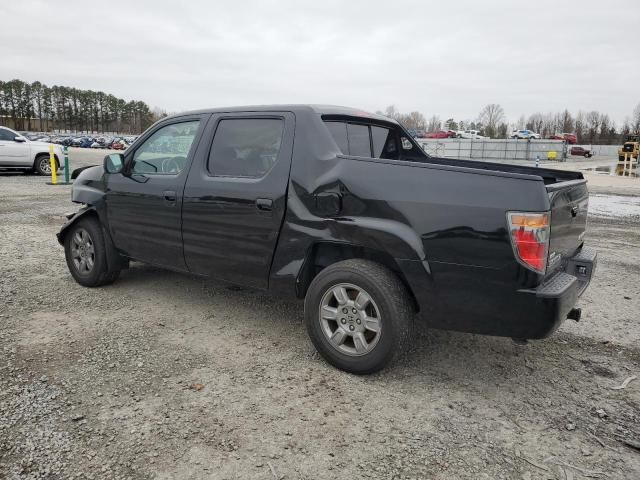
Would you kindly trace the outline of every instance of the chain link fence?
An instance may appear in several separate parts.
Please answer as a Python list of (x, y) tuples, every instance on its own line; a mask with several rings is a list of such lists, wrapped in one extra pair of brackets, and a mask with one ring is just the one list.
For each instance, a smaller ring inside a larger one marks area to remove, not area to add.
[(537, 157), (542, 160), (566, 161), (569, 149), (566, 143), (560, 140), (527, 140), (505, 139), (450, 139), (416, 139), (426, 152), (431, 155), (437, 157), (478, 160), (497, 161), (507, 162), (512, 161), (534, 161)]

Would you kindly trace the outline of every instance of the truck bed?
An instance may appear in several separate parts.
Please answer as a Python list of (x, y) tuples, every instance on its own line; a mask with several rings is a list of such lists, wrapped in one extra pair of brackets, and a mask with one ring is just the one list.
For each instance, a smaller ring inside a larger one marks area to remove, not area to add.
[(500, 163), (447, 158), (433, 157), (429, 157), (427, 163), (460, 167), (508, 173), (531, 175), (540, 176), (543, 180), (545, 185), (551, 185), (568, 181), (581, 180), (585, 177), (579, 172), (543, 168)]

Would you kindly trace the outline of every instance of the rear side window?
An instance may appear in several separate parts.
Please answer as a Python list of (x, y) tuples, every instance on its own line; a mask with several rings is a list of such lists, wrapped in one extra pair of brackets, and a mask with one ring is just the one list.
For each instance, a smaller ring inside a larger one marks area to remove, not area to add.
[(343, 154), (349, 154), (349, 149), (347, 133), (347, 124), (343, 122), (336, 122), (332, 121), (330, 122), (325, 122), (334, 140), (340, 149)]
[(376, 158), (395, 159), (399, 159), (399, 150), (397, 144), (396, 137), (390, 129), (371, 125), (371, 132), (373, 151), (373, 156)]
[(325, 124), (335, 142), (339, 148), (342, 154), (346, 155), (387, 159), (400, 159), (414, 161), (423, 161), (428, 158), (422, 148), (416, 146), (404, 133), (400, 127), (395, 128), (372, 124), (368, 125), (337, 120), (324, 120)]
[(267, 174), (276, 162), (280, 149), (284, 128), (284, 123), (282, 119), (263, 118), (255, 119), (224, 119), (220, 121), (217, 127), (209, 157), (208, 164), (209, 172), (215, 176), (222, 176), (260, 178)]
[(347, 124), (348, 139), (349, 145), (349, 154), (353, 156), (371, 157), (371, 151), (370, 140), (369, 127), (365, 125), (351, 124)]

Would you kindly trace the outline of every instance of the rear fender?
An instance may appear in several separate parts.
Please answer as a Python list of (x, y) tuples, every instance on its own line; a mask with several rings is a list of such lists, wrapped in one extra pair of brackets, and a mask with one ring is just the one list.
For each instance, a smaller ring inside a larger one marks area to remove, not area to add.
[[(395, 264), (403, 281), (416, 301), (418, 309), (422, 311), (431, 310), (435, 305), (435, 286), (433, 282), (432, 273), (422, 241), (412, 228), (401, 222), (388, 219), (380, 219), (368, 217), (351, 217), (337, 220), (330, 229), (333, 238), (327, 238), (323, 240), (361, 247), (374, 251), (380, 252)], [(308, 257), (304, 263), (307, 268)], [(384, 263), (380, 257), (379, 262)]]

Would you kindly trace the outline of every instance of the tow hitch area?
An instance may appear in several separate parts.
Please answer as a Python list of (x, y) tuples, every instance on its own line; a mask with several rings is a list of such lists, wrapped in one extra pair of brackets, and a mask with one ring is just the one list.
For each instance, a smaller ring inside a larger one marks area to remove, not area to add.
[(579, 322), (581, 317), (581, 308), (572, 308), (567, 315), (567, 319), (573, 320), (577, 322)]

